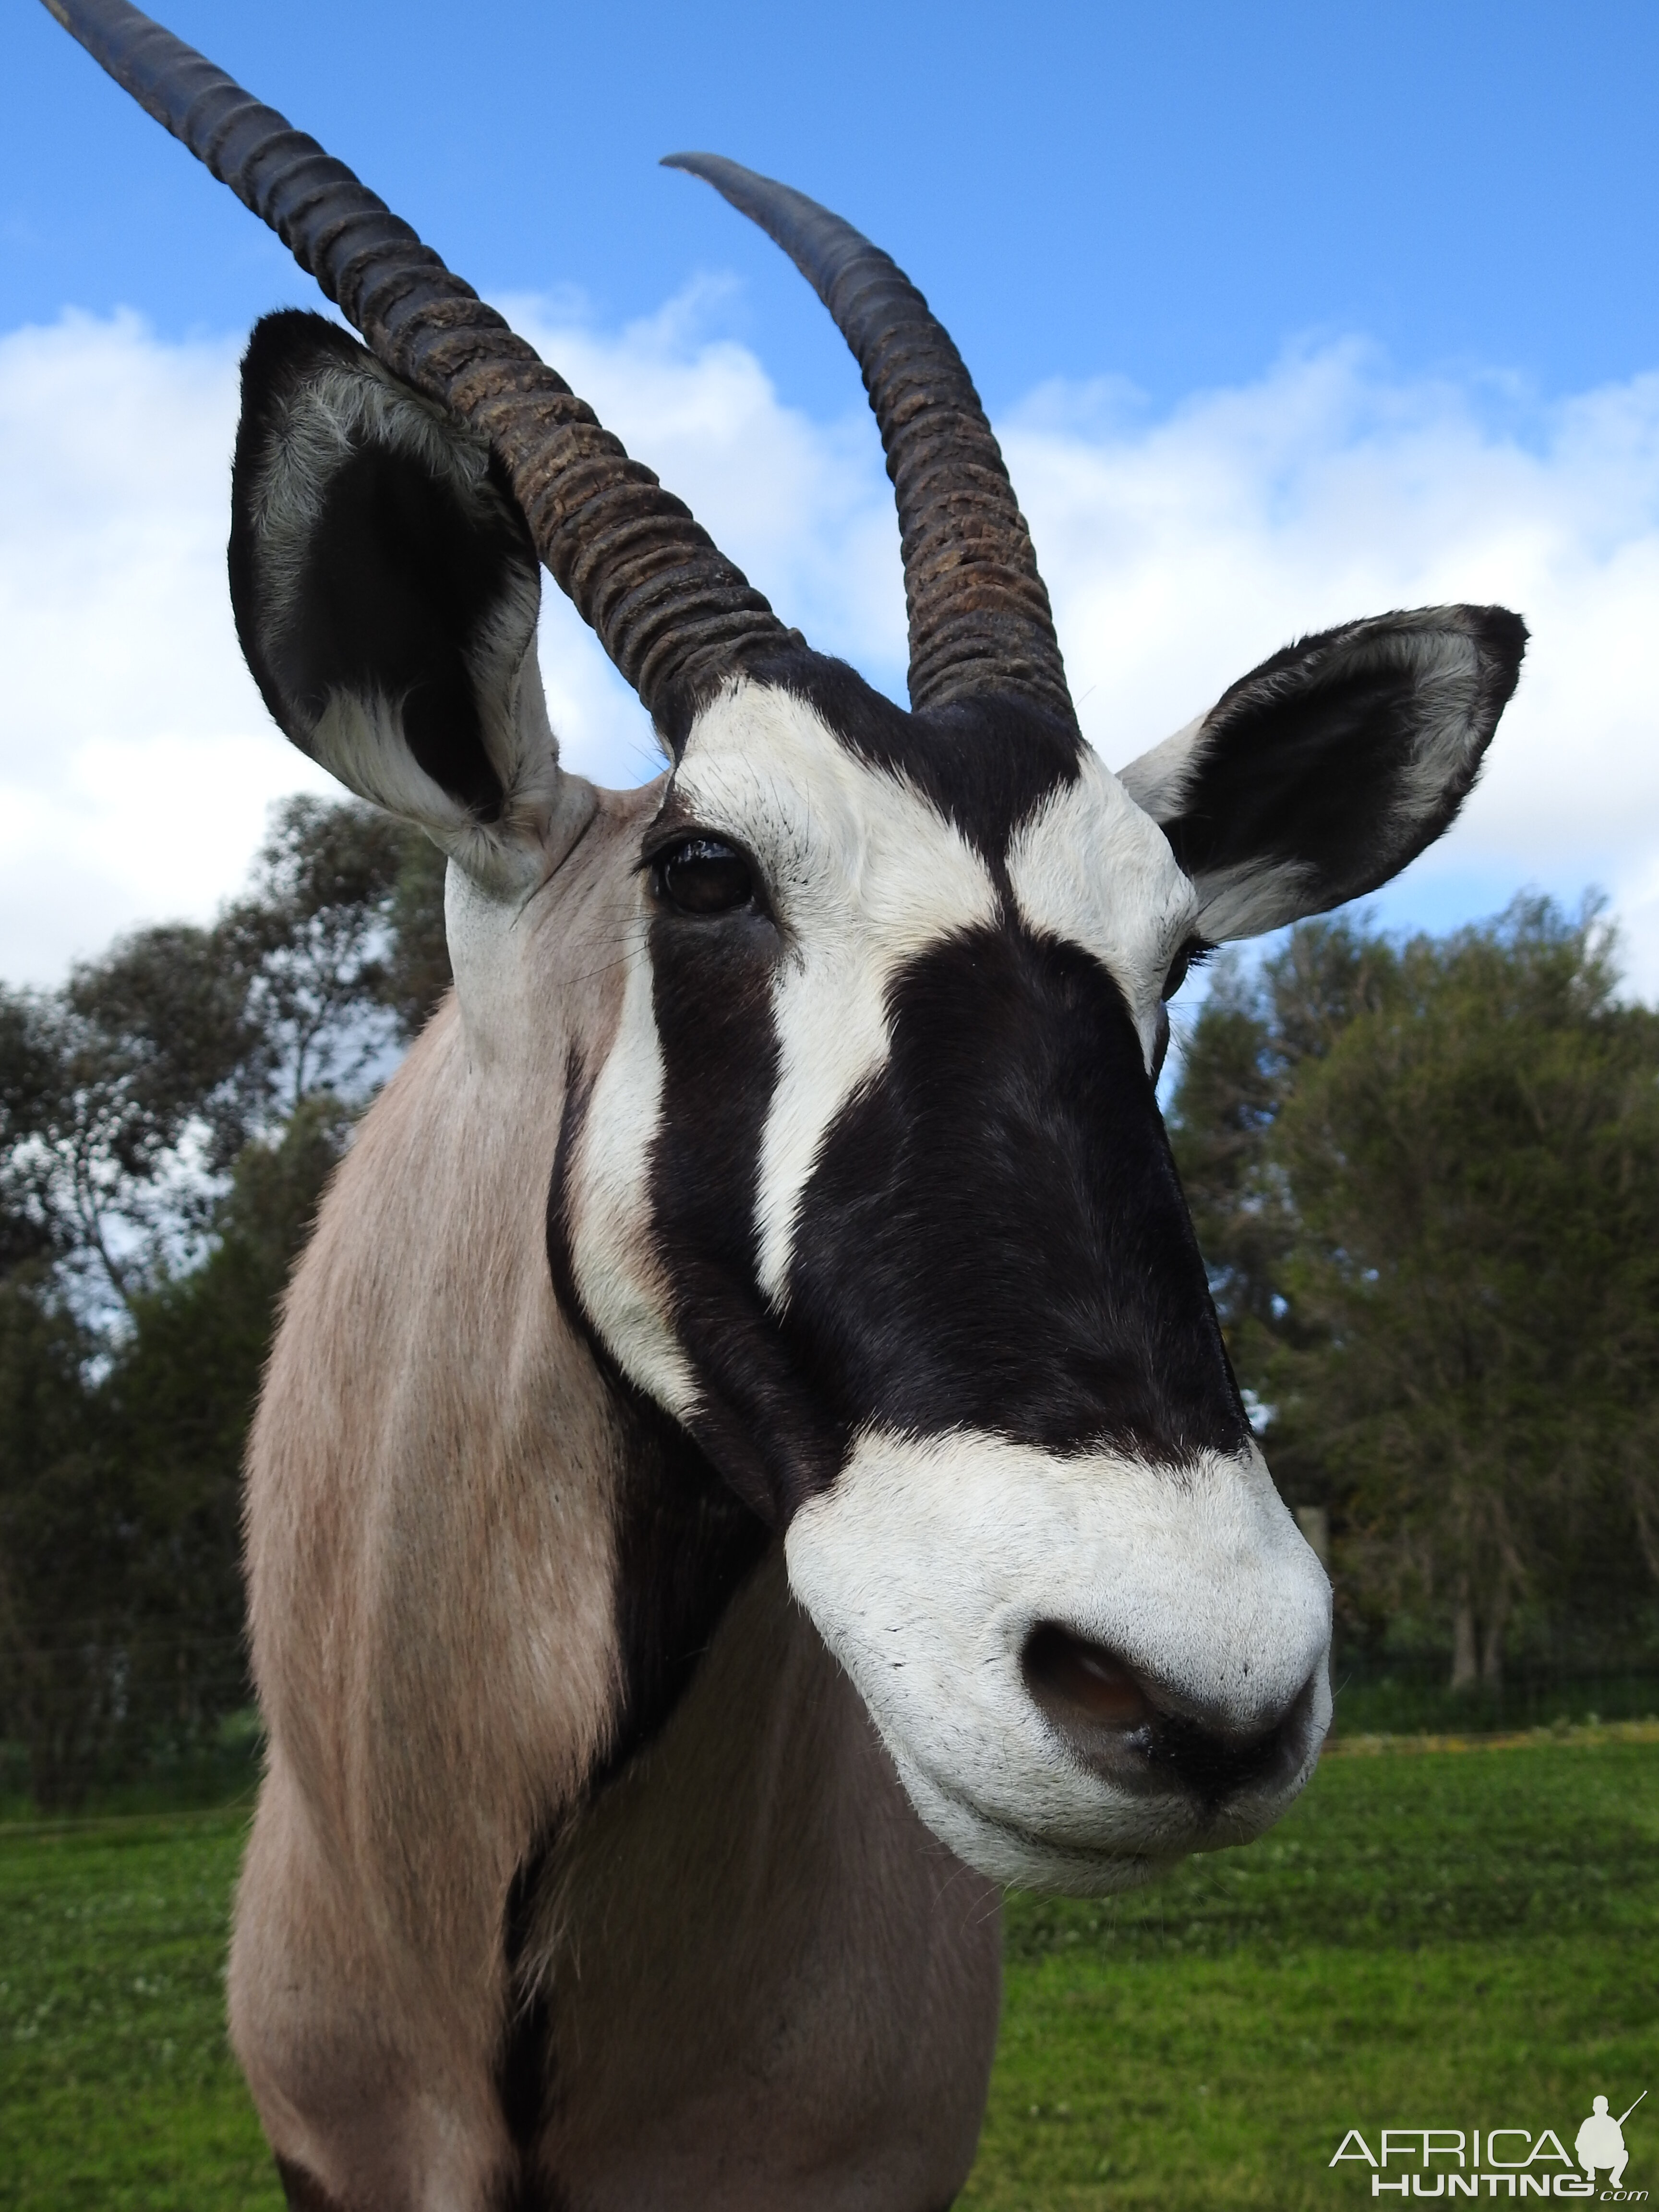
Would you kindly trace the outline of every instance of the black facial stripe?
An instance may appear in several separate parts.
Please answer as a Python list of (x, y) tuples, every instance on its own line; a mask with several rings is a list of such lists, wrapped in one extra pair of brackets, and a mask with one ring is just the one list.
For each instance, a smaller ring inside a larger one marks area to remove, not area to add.
[(569, 1171), (592, 1086), (572, 1064), (549, 1200), (548, 1249), (552, 1282), (562, 1310), (584, 1337), (610, 1389), (620, 1435), (612, 1510), (617, 1555), (614, 1602), (622, 1679), (618, 1705), (602, 1760), (590, 1778), (590, 1790), (598, 1790), (658, 1733), (683, 1695), (728, 1602), (768, 1548), (767, 1522), (746, 1508), (690, 1435), (628, 1381), (593, 1329), (574, 1286), (567, 1211)]
[(515, 2160), (497, 2199), (500, 2212), (531, 2212), (539, 2201), (535, 2184), (536, 2153), (547, 2117), (552, 2064), (550, 1993), (544, 1977), (526, 1982), (526, 1969), (538, 1895), (547, 1872), (552, 1838), (544, 1836), (533, 1846), (516, 1870), (508, 1891), (502, 1924), (503, 1985), (507, 2009), (495, 2068), (495, 2091)]
[(771, 1001), (781, 939), (763, 915), (736, 914), (709, 925), (660, 915), (651, 928), (655, 1016), (664, 1066), (664, 1113), (651, 1168), (653, 1240), (672, 1290), (675, 1331), (697, 1377), (702, 1403), (690, 1427), (742, 1499), (769, 1521), (787, 1511), (806, 1469), (827, 1480), (841, 1459), (840, 1438), (821, 1430), (815, 1403), (759, 1294), (756, 1211), (762, 1140), (777, 1079), (779, 1053)]
[(1116, 984), (1082, 950), (1007, 927), (951, 940), (917, 960), (892, 993), (892, 1048), (882, 1076), (842, 1115), (804, 1196), (788, 1290), (793, 1330), (817, 1347), (818, 1372), (842, 1420), (925, 1435), (965, 1425), (1058, 1451), (1107, 1443), (1175, 1463), (1205, 1447), (1237, 1451), (1249, 1435), (1137, 1035)]

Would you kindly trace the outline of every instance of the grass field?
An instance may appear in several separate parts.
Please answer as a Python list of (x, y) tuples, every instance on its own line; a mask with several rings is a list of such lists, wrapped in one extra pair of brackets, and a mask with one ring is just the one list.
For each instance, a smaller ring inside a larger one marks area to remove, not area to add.
[[(1251, 1850), (1197, 1861), (1158, 1890), (1109, 1905), (1015, 1898), (1009, 1911), (1006, 2016), (986, 2133), (963, 2212), (1083, 2212), (1083, 2208), (1339, 2208), (1371, 2199), (1367, 2168), (1326, 2164), (1348, 2127), (1413, 2126), (1553, 2126), (1568, 2142), (1598, 2088), (1620, 2110), (1659, 2070), (1659, 1729), (1591, 1731), (1508, 1747), (1333, 1756), (1289, 1818)], [(44, 2211), (276, 2212), (281, 2199), (221, 2030), (221, 1977), (226, 1910), (246, 1816), (234, 1810), (0, 1829), (0, 2204)], [(1659, 2189), (1659, 2121), (1636, 2117), (1628, 2130), (1631, 2185)]]

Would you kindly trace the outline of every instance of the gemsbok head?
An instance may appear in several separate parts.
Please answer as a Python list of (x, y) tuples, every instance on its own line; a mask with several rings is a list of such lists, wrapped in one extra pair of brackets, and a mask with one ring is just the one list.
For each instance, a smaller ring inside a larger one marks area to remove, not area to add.
[[(672, 156), (769, 233), (816, 289), (860, 364), (896, 492), (909, 622), (908, 710), (805, 643), (557, 375), (345, 168), (121, 0), (47, 0), (76, 38), (278, 234), (367, 343), (311, 313), (270, 316), (247, 349), (233, 497), (230, 584), (242, 646), (271, 714), (301, 750), (444, 848), (455, 995), (368, 1122), (326, 1206), (276, 1355), (251, 1467), (249, 1573), (273, 1768), (242, 1912), (243, 2053), (290, 2170), (359, 2186), (305, 2089), (344, 2058), (301, 2062), (276, 2028), (282, 1888), (369, 1898), (366, 1837), (398, 1832), (399, 1895), (462, 1893), (455, 1854), (474, 1853), (497, 2024), (538, 1912), (525, 1869), (660, 1738), (766, 1559), (852, 1685), (922, 1823), (994, 1881), (1103, 1892), (1266, 1827), (1307, 1779), (1328, 1723), (1329, 1586), (1271, 1482), (1230, 1366), (1155, 1097), (1172, 995), (1195, 952), (1333, 908), (1389, 880), (1452, 822), (1516, 679), (1526, 632), (1504, 609), (1450, 605), (1363, 619), (1277, 651), (1178, 732), (1114, 775), (1082, 738), (1027, 527), (968, 373), (918, 290), (860, 234), (799, 193), (709, 154)], [(569, 595), (650, 715), (671, 764), (644, 792), (606, 794), (562, 769), (535, 664), (540, 568)], [(447, 1741), (466, 1814), (430, 1811), (415, 1747)]]

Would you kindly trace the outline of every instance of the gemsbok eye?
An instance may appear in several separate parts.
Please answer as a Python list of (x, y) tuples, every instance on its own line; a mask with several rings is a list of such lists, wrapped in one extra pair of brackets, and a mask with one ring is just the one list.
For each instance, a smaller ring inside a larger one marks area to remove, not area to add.
[(1166, 1003), (1176, 994), (1185, 981), (1194, 958), (1201, 958), (1203, 949), (1196, 939), (1188, 939), (1179, 949), (1170, 964), (1160, 994), (1161, 1000)]
[(693, 836), (657, 855), (653, 864), (653, 884), (659, 896), (678, 913), (702, 916), (726, 914), (753, 903), (754, 886), (750, 866), (741, 854), (719, 839)]
[(1156, 1035), (1150, 1073), (1155, 1087), (1161, 1078), (1170, 1042), (1170, 1024), (1167, 1004), (1159, 1004)]

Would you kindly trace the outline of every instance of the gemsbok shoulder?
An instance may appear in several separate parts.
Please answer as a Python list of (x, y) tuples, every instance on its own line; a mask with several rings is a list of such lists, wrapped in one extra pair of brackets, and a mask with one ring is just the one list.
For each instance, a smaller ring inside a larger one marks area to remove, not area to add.
[[(1272, 1486), (1230, 1367), (1154, 1096), (1172, 994), (1194, 951), (1330, 908), (1389, 879), (1453, 820), (1517, 677), (1526, 631), (1502, 608), (1450, 605), (1362, 619), (1279, 651), (1180, 732), (1114, 775), (1082, 739), (1028, 532), (979, 400), (951, 341), (892, 260), (807, 198), (708, 154), (672, 157), (765, 228), (812, 283), (860, 362), (896, 491), (909, 618), (909, 712), (807, 646), (562, 380), (344, 167), (124, 0), (46, 0), (104, 67), (270, 226), (368, 343), (306, 312), (264, 319), (247, 349), (233, 486), (229, 584), (243, 650), (272, 715), (299, 748), (445, 849), (454, 989), (362, 1125), (289, 1291), (247, 1462), (246, 1553), (253, 1657), (270, 1753), (237, 1901), (228, 1992), (233, 2038), (293, 2204), (321, 2212), (633, 2212), (665, 2207), (938, 2212), (972, 2161), (998, 2026), (1000, 1884), (1110, 1892), (1267, 1827), (1310, 1775), (1328, 1722), (1329, 1586)], [(541, 566), (568, 593), (649, 714), (672, 764), (645, 789), (607, 793), (562, 769), (535, 662)]]

